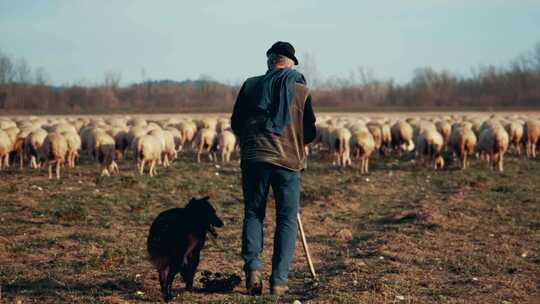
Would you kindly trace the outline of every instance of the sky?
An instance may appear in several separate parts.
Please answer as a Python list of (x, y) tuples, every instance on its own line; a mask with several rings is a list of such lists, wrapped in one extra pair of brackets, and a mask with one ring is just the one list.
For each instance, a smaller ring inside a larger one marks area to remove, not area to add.
[(430, 66), (437, 70), (446, 70), (464, 76), (470, 75), (471, 68), (491, 64), (502, 66), (540, 43), (540, 0), (437, 0), (327, 1), (307, 0), (285, 1), (234, 0), (154, 1), (122, 0), (78, 0), (68, 1), (0, 0), (0, 52), (16, 58), (23, 57), (32, 68), (43, 67), (47, 72), (51, 85), (103, 83), (105, 70), (120, 73), (122, 84), (126, 85), (146, 79), (164, 79), (181, 80), (208, 77), (225, 83), (238, 84), (248, 77), (265, 73), (266, 67), (265, 51), (276, 41), (290, 41), (294, 46), (301, 65), (304, 59), (314, 63), (321, 78), (348, 77), (361, 66), (371, 70), (377, 78), (394, 80), (401, 83), (410, 80), (416, 68)]

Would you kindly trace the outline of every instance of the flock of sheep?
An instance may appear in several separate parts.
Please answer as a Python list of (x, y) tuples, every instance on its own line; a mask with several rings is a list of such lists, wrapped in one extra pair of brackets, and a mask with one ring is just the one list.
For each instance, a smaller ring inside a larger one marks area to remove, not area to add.
[[(223, 162), (230, 161), (232, 153), (239, 150), (237, 139), (230, 129), (230, 121), (226, 115), (209, 116), (198, 119), (185, 116), (173, 116), (161, 119), (148, 119), (126, 116), (105, 118), (91, 117), (64, 117), (48, 118), (36, 117), (0, 118), (0, 170), (10, 166), (10, 162), (18, 162), (21, 171), (25, 165), (33, 169), (48, 167), (49, 178), (53, 178), (53, 165), (58, 180), (63, 166), (75, 167), (82, 154), (100, 165), (100, 174), (105, 177), (119, 172), (118, 162), (133, 160), (139, 174), (143, 175), (148, 164), (150, 177), (156, 175), (156, 164), (167, 168), (182, 152), (193, 150), (199, 163), (202, 153), (206, 153), (211, 161), (218, 161), (218, 154)], [(536, 158), (536, 151), (540, 146), (540, 119), (532, 114), (468, 115), (439, 115), (416, 117), (368, 117), (361, 115), (330, 115), (319, 115), (317, 125), (317, 137), (308, 152), (331, 156), (335, 165), (342, 166), (352, 165), (353, 160), (357, 162), (362, 173), (369, 173), (369, 158), (375, 151), (386, 157), (406, 153), (420, 158), (435, 169), (445, 168), (445, 159), (458, 157), (462, 170), (468, 167), (469, 157), (474, 156), (503, 171), (503, 157), (511, 147), (517, 155), (521, 155), (521, 147), (525, 146), (527, 158)]]
[(408, 153), (423, 160), (435, 169), (442, 169), (445, 165), (445, 158), (459, 158), (461, 170), (467, 168), (470, 156), (475, 156), (486, 161), (490, 167), (497, 167), (499, 171), (503, 172), (503, 162), (505, 153), (512, 147), (517, 155), (521, 157), (521, 146), (525, 145), (527, 158), (536, 158), (536, 151), (540, 146), (540, 119), (531, 115), (500, 115), (482, 116), (457, 115), (443, 116), (439, 115), (431, 117), (381, 118), (377, 119), (335, 117), (323, 120), (318, 126), (319, 142), (334, 155), (334, 164), (345, 166), (352, 164), (351, 157), (359, 161), (361, 173), (368, 173), (369, 159), (373, 152), (377, 151), (382, 155), (386, 155)]

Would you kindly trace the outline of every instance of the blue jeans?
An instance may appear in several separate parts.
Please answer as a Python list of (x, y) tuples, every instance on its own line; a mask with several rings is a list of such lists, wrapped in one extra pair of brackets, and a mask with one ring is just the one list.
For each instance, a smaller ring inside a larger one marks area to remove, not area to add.
[(300, 172), (285, 169), (268, 163), (256, 162), (242, 165), (242, 184), (245, 204), (242, 241), (242, 257), (245, 263), (244, 271), (248, 272), (262, 269), (262, 263), (260, 258), (263, 248), (263, 224), (265, 216), (267, 197), (270, 185), (272, 187), (276, 203), (276, 224), (272, 262), (272, 274), (269, 281), (271, 285), (287, 283), (289, 266), (294, 257), (297, 234), (297, 214), (299, 206), (300, 192)]

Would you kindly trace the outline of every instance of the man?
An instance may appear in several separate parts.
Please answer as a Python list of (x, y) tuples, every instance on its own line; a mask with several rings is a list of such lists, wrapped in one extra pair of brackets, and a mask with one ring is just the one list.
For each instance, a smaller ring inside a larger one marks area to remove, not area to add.
[(234, 132), (240, 139), (241, 155), (242, 183), (245, 205), (242, 240), (242, 256), (245, 262), (244, 269), (246, 276), (246, 287), (249, 294), (259, 296), (262, 292), (262, 264), (260, 257), (263, 247), (263, 224), (269, 187), (272, 187), (276, 203), (276, 225), (270, 282), (271, 294), (281, 295), (287, 292), (288, 270), (294, 256), (297, 233), (297, 214), (299, 206), (301, 172), (306, 166), (305, 145), (313, 141), (316, 135), (315, 119), (304, 75), (291, 68), (298, 63), (293, 46), (286, 42), (277, 42), (266, 52), (268, 69), (265, 75), (250, 78), (245, 81), (239, 92), (231, 119), (231, 125)]

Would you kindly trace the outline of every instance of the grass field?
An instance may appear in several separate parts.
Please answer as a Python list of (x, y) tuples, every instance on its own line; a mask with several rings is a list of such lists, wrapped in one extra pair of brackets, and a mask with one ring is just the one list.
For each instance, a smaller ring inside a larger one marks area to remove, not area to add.
[[(484, 164), (474, 161), (470, 170), (460, 171), (452, 168), (437, 173), (409, 159), (373, 158), (370, 175), (360, 175), (354, 168), (336, 169), (327, 161), (314, 156), (303, 178), (302, 216), (320, 282), (311, 282), (300, 242), (290, 277), (291, 294), (281, 298), (266, 295), (254, 298), (245, 295), (244, 282), (228, 293), (202, 291), (198, 273), (195, 292), (183, 292), (183, 283), (177, 278), (174, 287), (176, 303), (291, 303), (296, 299), (308, 303), (540, 303), (540, 161), (507, 158), (504, 174), (489, 170)], [(150, 223), (158, 213), (168, 208), (182, 206), (192, 196), (209, 195), (225, 225), (216, 241), (207, 243), (199, 269), (241, 275), (240, 242), (242, 215), (242, 197), (238, 164), (219, 166), (210, 163), (196, 164), (193, 155), (183, 155), (170, 169), (158, 168), (157, 178), (136, 176), (131, 162), (121, 164), (121, 176), (100, 179), (95, 164), (85, 162), (76, 169), (67, 169), (61, 181), (47, 181), (46, 172), (31, 171), (23, 174), (14, 169), (0, 173), (0, 268), (1, 302), (42, 303), (143, 303), (161, 301), (157, 274), (146, 259), (146, 238)], [(273, 206), (270, 202), (266, 221), (265, 276), (269, 276), (274, 218)], [(335, 234), (343, 228), (352, 231), (352, 240)]]

